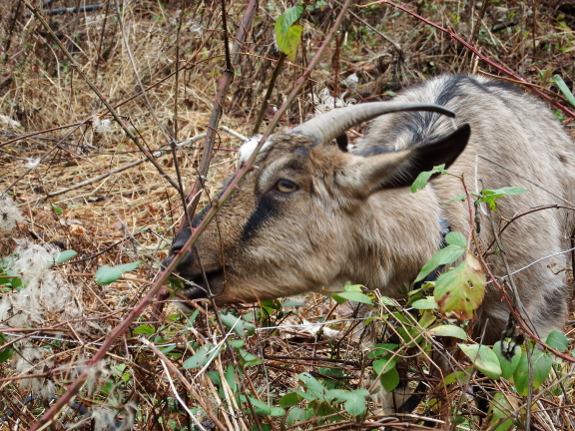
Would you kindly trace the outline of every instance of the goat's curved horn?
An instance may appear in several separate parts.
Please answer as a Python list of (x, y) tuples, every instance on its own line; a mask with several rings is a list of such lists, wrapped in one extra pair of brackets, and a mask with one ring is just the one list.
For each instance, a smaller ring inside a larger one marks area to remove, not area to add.
[(439, 113), (451, 117), (456, 117), (453, 112), (439, 105), (418, 103), (403, 102), (375, 102), (334, 109), (326, 113), (320, 115), (292, 129), (291, 133), (303, 134), (310, 137), (318, 144), (328, 142), (341, 135), (350, 128), (384, 114), (403, 111), (427, 111)]

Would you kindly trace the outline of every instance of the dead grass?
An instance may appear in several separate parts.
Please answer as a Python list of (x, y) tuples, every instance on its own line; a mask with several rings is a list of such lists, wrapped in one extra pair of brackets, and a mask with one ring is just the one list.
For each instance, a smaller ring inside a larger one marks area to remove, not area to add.
[[(20, 384), (32, 374), (42, 382), (52, 382), (59, 397), (117, 323), (128, 315), (153, 280), (182, 219), (182, 198), (147, 159), (128, 169), (123, 168), (145, 158), (51, 38), (50, 32), (17, 0), (0, 4), (1, 23), (0, 115), (17, 123), (0, 125), (0, 189), (11, 196), (25, 218), (15, 232), (0, 237), (1, 258), (10, 256), (19, 238), (79, 252), (71, 262), (55, 266), (52, 271), (78, 289), (77, 304), (84, 312), (76, 319), (64, 319), (62, 314), (43, 314), (43, 323), (16, 327), (3, 321), (5, 352), (14, 347), (13, 358), (0, 364), (0, 429), (28, 429), (54, 400), (37, 398)], [(47, 5), (42, 15), (83, 72), (150, 152), (162, 151), (157, 162), (173, 180), (177, 178), (175, 166), (180, 168), (183, 190), (192, 189), (204, 143), (202, 139), (181, 147), (174, 161), (168, 142), (181, 142), (206, 131), (225, 63), (221, 16), (218, 2), (124, 2), (118, 17), (112, 2), (94, 11), (50, 15), (49, 9), (89, 5), (86, 1), (60, 0)], [(108, 410), (126, 422), (134, 415), (135, 430), (215, 429), (214, 419), (229, 429), (285, 429), (274, 416), (256, 416), (234, 402), (233, 388), (218, 387), (205, 371), (181, 369), (182, 361), (207, 344), (218, 344), (226, 332), (214, 322), (213, 312), (199, 308), (193, 325), (169, 303), (160, 315), (149, 309), (108, 353), (106, 365), (93, 376), (94, 388), (85, 388), (74, 401), (93, 411)], [(312, 95), (327, 87), (333, 95), (356, 100), (386, 99), (403, 87), (442, 72), (496, 73), (444, 34), (386, 5), (354, 8), (337, 39), (281, 122), (287, 128), (313, 115)], [(549, 81), (541, 82), (540, 72), (547, 69), (562, 76), (572, 89), (575, 70), (575, 10), (569, 1), (489, 3), (484, 11), (479, 4), (471, 10), (469, 2), (409, 2), (418, 13), (471, 41), (482, 53), (534, 83), (556, 91)], [(350, 309), (334, 308), (327, 298), (312, 295), (305, 297), (308, 306), (275, 310), (270, 316), (260, 315), (255, 321), (259, 330), (246, 340), (243, 349), (263, 359), (262, 364), (248, 367), (236, 375), (237, 391), (277, 406), (279, 397), (299, 387), (296, 375), (305, 371), (319, 377), (334, 368), (345, 388), (353, 388), (370, 373), (359, 344), (349, 340), (339, 342), (308, 334), (300, 328), (264, 329), (275, 326), (349, 317)], [(223, 99), (224, 115), (219, 124), (250, 137), (278, 54), (273, 43), (274, 19), (292, 3), (277, 0), (261, 3), (248, 43), (242, 44), (232, 86)], [(264, 118), (270, 119), (333, 24), (338, 1), (311, 2), (304, 18), (304, 38), (296, 63), (287, 60)], [(558, 393), (548, 389), (539, 399), (532, 429), (572, 429), (572, 379)], [(222, 180), (235, 170), (238, 138), (219, 130), (201, 204), (217, 193)], [(447, 420), (451, 409), (463, 398), (461, 429), (473, 428), (474, 412), (456, 384), (443, 391), (430, 379), (443, 410), (436, 411), (431, 401), (418, 412)], [(142, 260), (139, 268), (111, 285), (99, 286), (92, 277), (99, 267)], [(42, 350), (50, 365), (40, 365), (23, 376), (12, 366), (23, 355), (15, 339)], [(224, 379), (229, 366), (238, 371), (242, 364), (238, 349), (228, 348), (207, 368)], [(167, 375), (157, 354), (140, 341), (141, 335), (160, 346), (186, 378), (191, 389), (174, 374)], [(246, 1), (227, 2), (229, 34), (235, 36), (245, 10)], [(83, 419), (69, 408), (50, 427), (56, 431)], [(345, 429), (311, 420), (292, 429)], [(354, 72), (360, 78), (357, 88), (347, 92), (340, 82)], [(386, 419), (372, 402), (366, 420), (379, 421)], [(195, 424), (176, 400), (177, 393), (202, 424)], [(402, 430), (406, 421), (419, 430), (414, 417), (406, 417), (392, 426)], [(354, 321), (331, 324), (331, 328), (348, 331)], [(11, 294), (11, 286), (3, 285), (4, 300)], [(356, 420), (343, 414), (341, 425)], [(573, 130), (573, 118), (567, 118), (565, 125)], [(90, 419), (81, 428), (97, 427)]]

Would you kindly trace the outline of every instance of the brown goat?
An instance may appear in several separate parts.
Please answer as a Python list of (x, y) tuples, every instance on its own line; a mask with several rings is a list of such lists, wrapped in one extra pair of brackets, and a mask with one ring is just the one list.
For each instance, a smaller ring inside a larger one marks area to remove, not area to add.
[[(445, 175), (435, 177), (425, 189), (412, 194), (408, 187), (420, 172), (445, 163), (451, 173), (463, 176), (473, 190), (515, 186), (529, 189), (529, 193), (503, 198), (495, 215), (496, 225), (537, 206), (549, 204), (573, 205), (575, 198), (575, 145), (543, 103), (513, 87), (481, 77), (444, 75), (399, 95), (392, 104), (367, 104), (333, 110), (288, 132), (270, 136), (269, 144), (258, 154), (254, 169), (219, 212), (216, 219), (176, 270), (192, 284), (186, 295), (191, 299), (205, 297), (209, 290), (219, 303), (248, 302), (341, 287), (346, 282), (360, 283), (387, 296), (398, 297), (402, 284), (411, 284), (421, 268), (441, 246), (441, 219), (448, 222), (452, 230), (467, 234), (470, 227), (467, 202), (449, 201), (463, 192), (459, 179)], [(563, 209), (548, 209), (530, 213), (513, 221), (502, 233), (501, 241), (512, 272), (551, 255), (514, 275), (523, 311), (540, 337), (545, 337), (551, 330), (563, 328), (567, 312), (566, 271), (555, 274), (547, 265), (562, 269), (568, 267), (568, 236), (575, 227), (574, 216)], [(484, 341), (489, 344), (498, 339), (510, 314), (498, 290), (490, 284), (476, 322), (481, 329), (488, 323)], [(376, 119), (351, 154), (341, 150), (331, 142), (347, 129), (387, 111), (392, 111)], [(479, 208), (482, 229), (478, 240), (486, 248), (493, 238), (486, 209)], [(507, 275), (501, 257), (493, 254), (487, 258), (496, 277)], [(175, 239), (170, 253), (178, 253), (191, 233), (184, 228)], [(450, 113), (430, 103), (455, 112), (455, 121), (442, 114)], [(206, 209), (191, 222), (194, 227), (203, 219)]]

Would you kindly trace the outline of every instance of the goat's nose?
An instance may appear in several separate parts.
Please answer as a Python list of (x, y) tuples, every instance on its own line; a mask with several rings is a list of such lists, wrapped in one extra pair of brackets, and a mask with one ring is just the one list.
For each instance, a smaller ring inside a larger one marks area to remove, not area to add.
[(161, 269), (162, 271), (166, 269), (169, 265), (171, 262), (173, 258), (174, 257), (170, 255), (168, 258), (164, 259), (161, 263)]

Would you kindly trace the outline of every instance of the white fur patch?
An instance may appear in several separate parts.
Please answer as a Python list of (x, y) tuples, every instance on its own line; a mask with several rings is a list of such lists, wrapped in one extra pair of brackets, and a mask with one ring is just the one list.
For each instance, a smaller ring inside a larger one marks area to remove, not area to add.
[[(240, 161), (239, 159), (240, 166), (244, 165), (251, 156), (256, 148), (258, 143), (260, 140), (262, 135), (257, 135), (252, 137), (241, 146), (238, 150), (240, 157)], [(260, 152), (272, 143), (270, 141), (266, 141), (261, 147)]]

